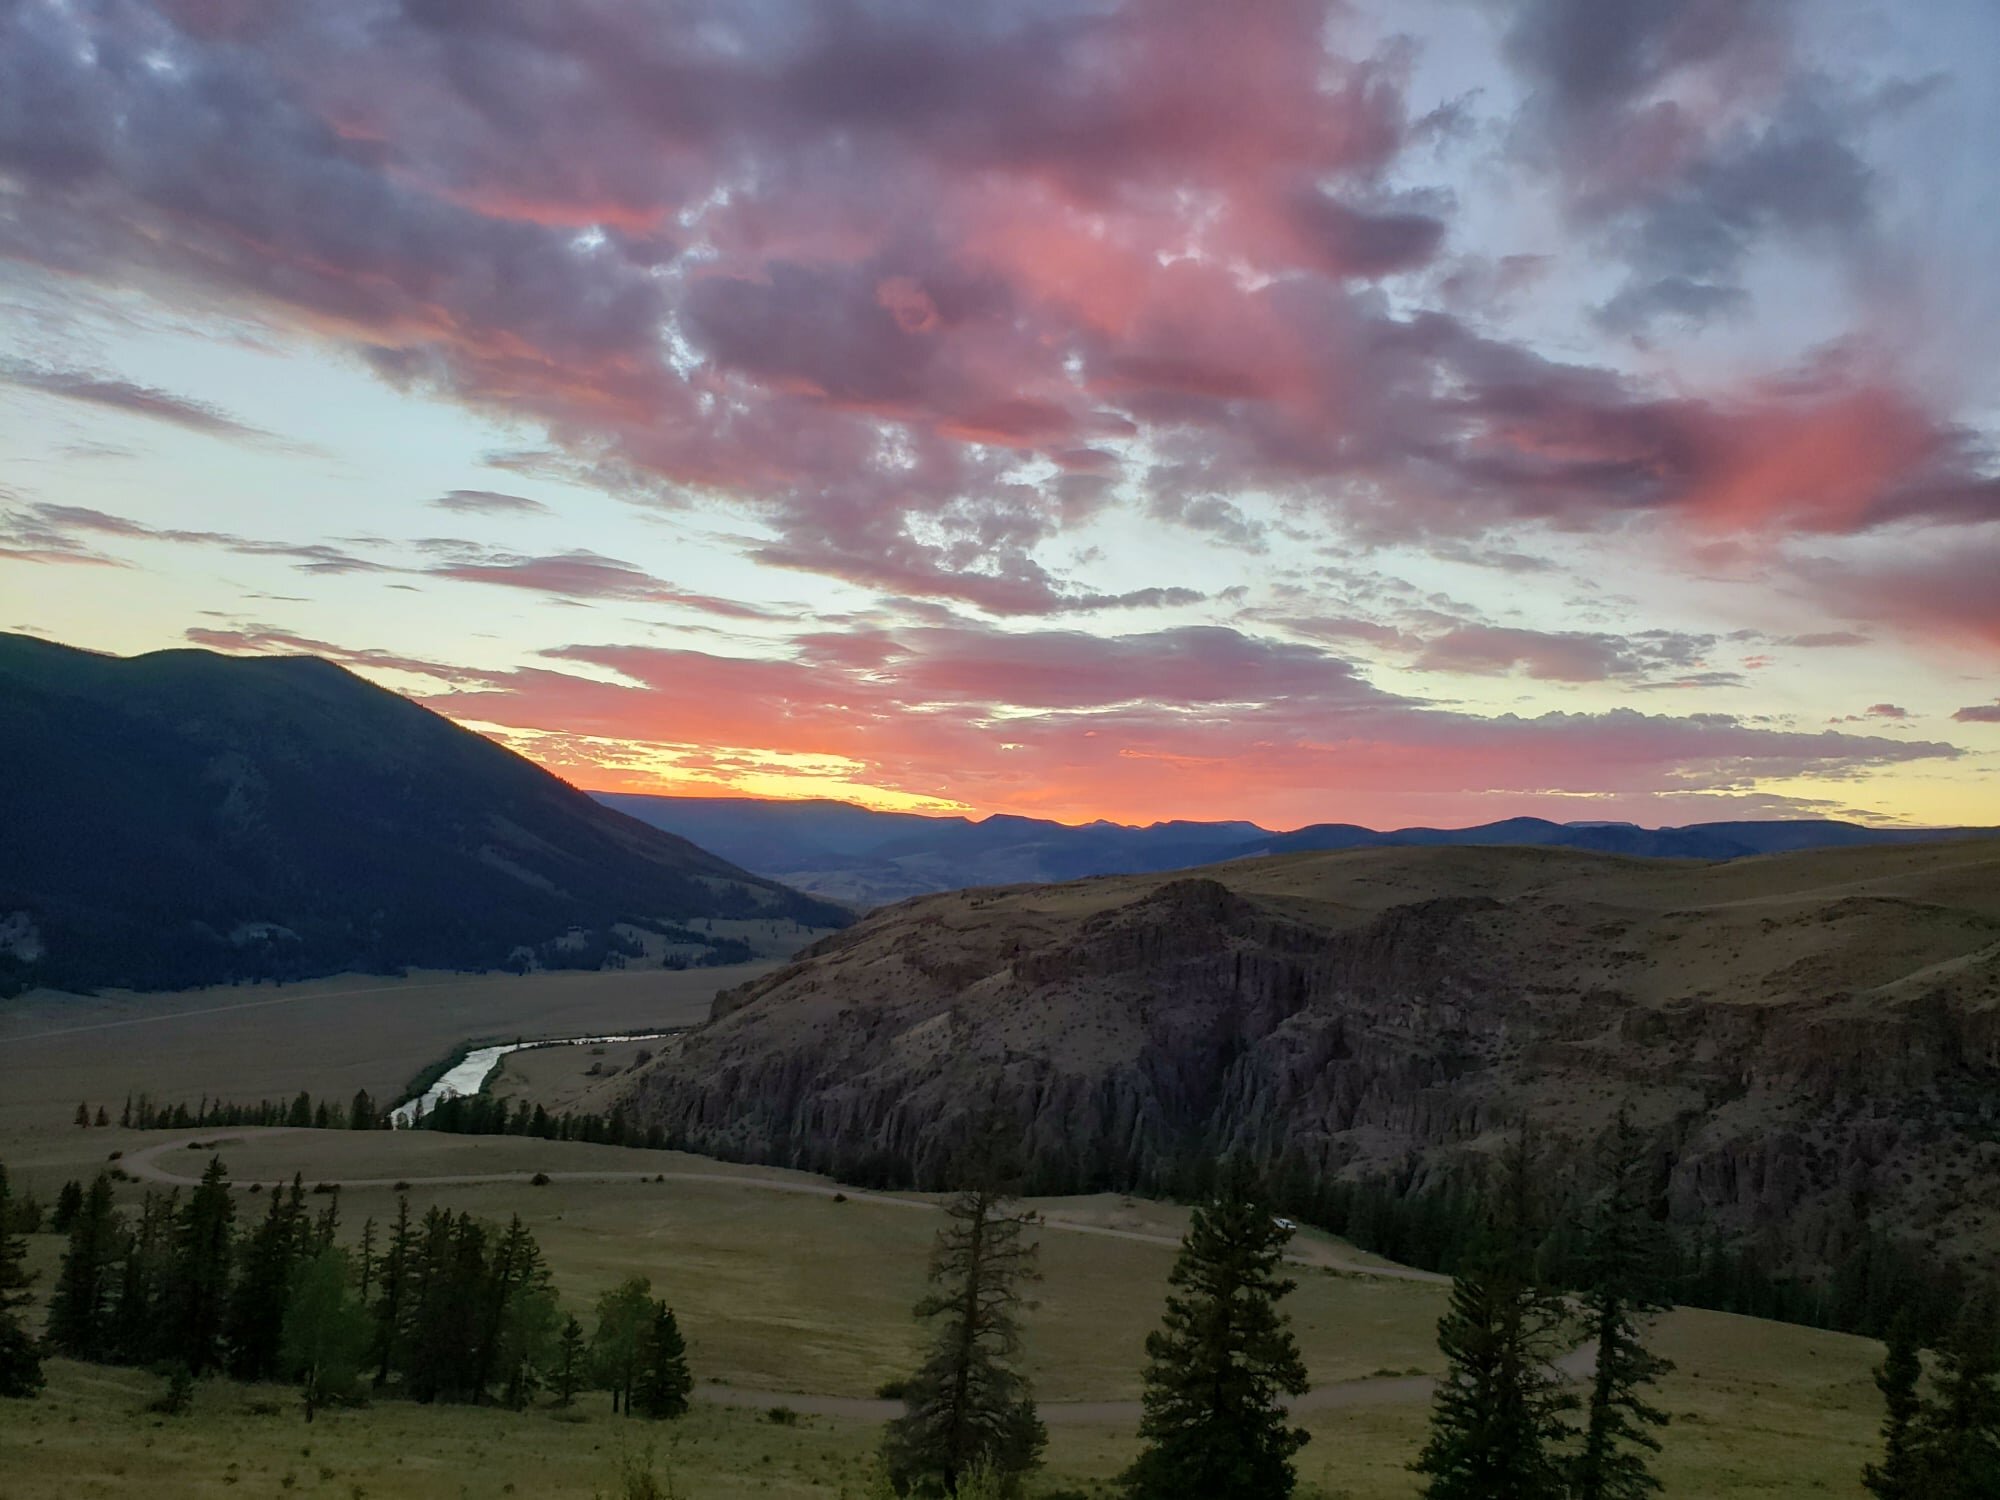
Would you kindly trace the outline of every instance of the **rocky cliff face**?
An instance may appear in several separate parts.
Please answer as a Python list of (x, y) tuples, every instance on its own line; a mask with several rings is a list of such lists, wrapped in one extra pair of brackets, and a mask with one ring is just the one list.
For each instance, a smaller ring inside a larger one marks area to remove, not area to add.
[(937, 1182), (974, 1116), (995, 1108), (1017, 1126), (1039, 1183), (1048, 1190), (1165, 1182), (1190, 1158), (1237, 1150), (1288, 1172), (1437, 1184), (1462, 1176), (1525, 1113), (1549, 1141), (1581, 1151), (1624, 1103), (1656, 1138), (1673, 1217), (1776, 1244), (1801, 1267), (1835, 1260), (1871, 1218), (1954, 1258), (1985, 1258), (2000, 1241), (2000, 844), (1814, 853), (1696, 867), (1536, 849), (1393, 850), (1246, 861), (1179, 877), (1133, 877), (923, 898), (880, 913), (779, 973), (719, 1000), (716, 1019), (634, 1082), (633, 1107), (691, 1148), (744, 1158)]

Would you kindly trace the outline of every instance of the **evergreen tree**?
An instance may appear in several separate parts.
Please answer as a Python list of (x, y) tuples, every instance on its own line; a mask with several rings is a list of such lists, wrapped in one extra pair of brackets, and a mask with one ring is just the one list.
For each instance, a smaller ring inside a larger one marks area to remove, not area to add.
[(686, 1357), (685, 1343), (673, 1314), (664, 1301), (654, 1301), (645, 1324), (628, 1409), (650, 1419), (677, 1418), (687, 1412), (693, 1384)]
[(320, 1404), (349, 1396), (357, 1382), (366, 1354), (371, 1330), (365, 1309), (352, 1293), (347, 1257), (335, 1247), (315, 1249), (299, 1266), (283, 1310), (280, 1344), (283, 1370), (302, 1385), (305, 1420), (312, 1423)]
[(1910, 1319), (1899, 1319), (1891, 1332), (1884, 1361), (1875, 1371), (1875, 1383), (1885, 1398), (1886, 1412), (1882, 1430), (1884, 1449), (1881, 1463), (1866, 1466), (1863, 1485), (1879, 1500), (1924, 1500), (1920, 1439), (1923, 1403), (1919, 1387), (1922, 1375), (1921, 1351)]
[(490, 1353), (479, 1382), (483, 1385), (488, 1374), (502, 1384), (505, 1404), (519, 1411), (539, 1384), (556, 1332), (558, 1310), (549, 1273), (534, 1239), (516, 1213), (497, 1247), (489, 1279), (487, 1343)]
[(74, 1118), (75, 1125), (86, 1128), (90, 1127), (91, 1119), (87, 1103), (79, 1103)]
[(71, 1179), (59, 1191), (50, 1226), (54, 1233), (65, 1234), (69, 1232), (84, 1202), (84, 1189), (79, 1181)]
[(27, 1245), (13, 1230), (13, 1197), (4, 1164), (0, 1164), (0, 1398), (22, 1398), (35, 1396), (44, 1384), (39, 1351), (18, 1316), (29, 1300), (27, 1289), (31, 1279), (24, 1266)]
[(178, 1193), (159, 1195), (148, 1192), (143, 1199), (137, 1225), (124, 1239), (123, 1260), (111, 1329), (109, 1354), (128, 1363), (146, 1364), (174, 1353), (167, 1327), (167, 1304), (174, 1273), (173, 1229), (178, 1207)]
[(241, 1269), (232, 1291), (228, 1320), (232, 1375), (244, 1380), (267, 1380), (276, 1376), (280, 1367), (282, 1321), (291, 1293), (294, 1267), (307, 1252), (303, 1231), (303, 1180), (296, 1175), (290, 1194), (273, 1190), (266, 1214), (243, 1247)]
[(100, 1105), (95, 1112), (94, 1123), (96, 1127), (108, 1127), (109, 1119), (105, 1107)]
[(197, 1376), (220, 1365), (224, 1351), (232, 1261), (234, 1206), (225, 1168), (219, 1156), (213, 1156), (175, 1224), (175, 1244), (169, 1323), (176, 1346), (191, 1372)]
[(349, 1117), (349, 1127), (353, 1130), (371, 1130), (377, 1128), (379, 1121), (374, 1103), (369, 1093), (364, 1089), (357, 1091), (350, 1106)]
[(1924, 1500), (1990, 1500), (2000, 1493), (2000, 1341), (1991, 1304), (1982, 1298), (1969, 1303), (1946, 1343), (1939, 1350), (1932, 1399), (1925, 1404), (1920, 1423), (1920, 1468)]
[(101, 1172), (93, 1181), (72, 1221), (68, 1247), (60, 1267), (51, 1303), (47, 1333), (50, 1344), (60, 1352), (81, 1359), (101, 1359), (109, 1350), (113, 1270), (119, 1258), (118, 1227), (113, 1214), (110, 1178)]
[(376, 1222), (371, 1215), (364, 1222), (356, 1255), (356, 1269), (358, 1278), (357, 1295), (365, 1308), (372, 1289), (375, 1261)]
[(598, 1297), (596, 1328), (590, 1345), (598, 1384), (612, 1393), (613, 1411), (629, 1410), (643, 1342), (653, 1309), (650, 1282), (644, 1277), (634, 1277)]
[(1587, 1280), (1582, 1302), (1583, 1321), (1597, 1349), (1581, 1446), (1572, 1471), (1571, 1492), (1575, 1500), (1638, 1500), (1662, 1488), (1649, 1469), (1646, 1454), (1659, 1452), (1660, 1442), (1648, 1429), (1665, 1426), (1669, 1415), (1646, 1400), (1644, 1390), (1672, 1369), (1671, 1363), (1650, 1353), (1643, 1345), (1643, 1320), (1664, 1308), (1659, 1296), (1662, 1244), (1648, 1211), (1647, 1172), (1643, 1137), (1622, 1109), (1608, 1136), (1603, 1154), (1605, 1185), (1587, 1222), (1582, 1253)]
[(1449, 1307), (1439, 1326), (1439, 1344), (1450, 1366), (1435, 1395), (1430, 1436), (1413, 1469), (1430, 1477), (1424, 1493), (1428, 1500), (1559, 1500), (1566, 1490), (1562, 1445), (1569, 1434), (1563, 1416), (1573, 1406), (1551, 1364), (1561, 1351), (1566, 1318), (1562, 1300), (1537, 1284), (1533, 1272), (1534, 1208), (1529, 1144), (1525, 1131), (1508, 1154), (1503, 1188), (1490, 1226), (1453, 1283)]
[(566, 1409), (573, 1403), (576, 1392), (582, 1386), (587, 1355), (585, 1333), (579, 1321), (572, 1314), (564, 1319), (558, 1338), (551, 1383), (556, 1392), (558, 1405)]
[(1146, 1446), (1123, 1478), (1133, 1500), (1283, 1500), (1295, 1487), (1292, 1458), (1309, 1435), (1288, 1425), (1281, 1398), (1304, 1394), (1308, 1377), (1279, 1302), (1296, 1287), (1279, 1269), (1291, 1231), (1281, 1226), (1244, 1170), (1230, 1169), (1212, 1202), (1195, 1209), (1170, 1279), (1164, 1327), (1147, 1337), (1141, 1436)]
[(375, 1327), (373, 1357), (376, 1367), (373, 1385), (379, 1388), (387, 1384), (405, 1311), (406, 1296), (415, 1244), (407, 1196), (399, 1197), (397, 1217), (390, 1231), (389, 1243), (379, 1263), (377, 1281), (381, 1292), (374, 1310)]
[(991, 1140), (978, 1147), (962, 1169), (971, 1185), (946, 1204), (947, 1224), (938, 1234), (929, 1271), (931, 1290), (914, 1308), (917, 1319), (936, 1322), (932, 1351), (904, 1389), (905, 1413), (890, 1422), (883, 1441), (884, 1462), (898, 1494), (955, 1495), (967, 1475), (980, 1468), (1009, 1495), (1017, 1493), (1022, 1476), (1038, 1465), (1046, 1436), (1026, 1380), (1015, 1367), (1021, 1344), (1018, 1315), (1025, 1285), (1038, 1278), (1035, 1246), (1024, 1238), (1034, 1215), (1014, 1208), (1008, 1190), (1011, 1174)]

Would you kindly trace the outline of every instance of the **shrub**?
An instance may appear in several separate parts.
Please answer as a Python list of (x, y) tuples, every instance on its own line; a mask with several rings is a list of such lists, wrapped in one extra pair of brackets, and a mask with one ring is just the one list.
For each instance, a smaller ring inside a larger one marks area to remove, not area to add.
[(907, 1388), (907, 1381), (903, 1378), (892, 1378), (882, 1382), (876, 1389), (877, 1398), (885, 1400), (900, 1400), (904, 1398)]
[(800, 1416), (799, 1411), (784, 1405), (778, 1405), (767, 1409), (766, 1420), (775, 1425), (791, 1427), (798, 1425)]
[(179, 1366), (169, 1373), (165, 1390), (146, 1407), (148, 1411), (165, 1415), (178, 1416), (187, 1414), (193, 1407), (194, 1378), (187, 1366)]
[(547, 1172), (537, 1170), (528, 1181), (531, 1186), (542, 1187), (550, 1184), (551, 1178)]

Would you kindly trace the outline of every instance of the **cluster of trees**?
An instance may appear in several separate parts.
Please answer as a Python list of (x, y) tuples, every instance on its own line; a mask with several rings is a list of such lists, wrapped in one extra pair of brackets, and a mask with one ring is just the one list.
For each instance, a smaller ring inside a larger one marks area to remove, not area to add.
[[(18, 1210), (4, 1165), (0, 1163), (0, 1398), (22, 1398), (36, 1395), (44, 1383), (39, 1349), (20, 1318), (28, 1300), (29, 1277), (25, 1269), (26, 1246), (22, 1237), (29, 1217)], [(37, 1206), (33, 1218), (39, 1222), (40, 1212)]]
[[(148, 1130), (153, 1129), (258, 1126), (290, 1126), (306, 1128), (367, 1130), (390, 1127), (389, 1111), (379, 1107), (365, 1088), (356, 1092), (351, 1101), (316, 1100), (304, 1090), (289, 1100), (262, 1100), (247, 1104), (203, 1097), (192, 1111), (184, 1101), (171, 1106), (155, 1103), (146, 1092), (126, 1097), (117, 1122), (122, 1128)], [(104, 1126), (111, 1123), (105, 1106), (98, 1105), (93, 1119), (88, 1103), (79, 1103), (74, 1119), (76, 1126)]]
[[(1292, 1458), (1308, 1436), (1287, 1423), (1281, 1399), (1304, 1392), (1307, 1380), (1295, 1341), (1276, 1303), (1294, 1287), (1279, 1271), (1290, 1229), (1276, 1219), (1246, 1173), (1228, 1174), (1212, 1201), (1196, 1208), (1171, 1276), (1163, 1328), (1148, 1337), (1141, 1453), (1121, 1480), (1132, 1500), (1284, 1500), (1294, 1485)], [(1021, 1364), (1019, 1311), (1026, 1288), (1038, 1278), (1036, 1246), (1025, 1238), (1036, 1218), (1013, 1199), (1019, 1181), (990, 1139), (974, 1149), (962, 1168), (970, 1185), (949, 1200), (930, 1266), (930, 1289), (914, 1312), (934, 1330), (925, 1362), (902, 1386), (904, 1413), (888, 1423), (882, 1442), (883, 1472), (896, 1495), (1013, 1500), (1040, 1461), (1047, 1437)]]
[(1865, 1469), (1863, 1484), (1879, 1500), (1972, 1500), (2000, 1495), (2000, 1332), (1991, 1298), (1979, 1297), (1965, 1305), (1948, 1336), (1936, 1348), (1932, 1371), (1926, 1378), (1923, 1342), (1907, 1320), (1892, 1330), (1885, 1359), (1876, 1372), (1876, 1382), (1886, 1401), (1882, 1460)]
[(510, 1108), (505, 1100), (484, 1093), (449, 1097), (415, 1120), (419, 1127), (450, 1133), (482, 1135), (510, 1135), (660, 1150), (666, 1145), (665, 1133), (657, 1123), (642, 1129), (629, 1121), (620, 1105), (605, 1114), (575, 1111), (552, 1115), (540, 1104), (529, 1106), (524, 1099)]
[[(1788, 1264), (1780, 1246), (1755, 1240), (1732, 1244), (1716, 1232), (1662, 1236), (1658, 1251), (1663, 1284), (1678, 1304), (1884, 1338), (1898, 1319), (1912, 1319), (1925, 1338), (1943, 1338), (1970, 1290), (1961, 1272), (1878, 1230), (1866, 1229), (1828, 1277), (1802, 1278)], [(1486, 1191), (1470, 1182), (1426, 1190), (1399, 1179), (1328, 1180), (1301, 1156), (1282, 1159), (1268, 1179), (1279, 1210), (1400, 1263), (1456, 1275), (1476, 1252), (1491, 1209)], [(1576, 1226), (1584, 1221), (1588, 1179), (1575, 1195), (1548, 1208), (1549, 1227), (1535, 1248), (1543, 1279), (1562, 1285), (1576, 1285), (1589, 1274), (1590, 1252)]]
[[(363, 1384), (420, 1401), (498, 1402), (519, 1410), (544, 1389), (566, 1405), (585, 1387), (611, 1390), (615, 1409), (658, 1419), (684, 1413), (693, 1387), (684, 1343), (673, 1313), (644, 1280), (630, 1281), (600, 1300), (594, 1335), (560, 1308), (540, 1248), (517, 1214), (504, 1228), (433, 1206), (417, 1218), (404, 1197), (389, 1225), (366, 1221), (353, 1248), (341, 1245), (337, 1192), (316, 1213), (301, 1179), (272, 1194), (255, 1224), (237, 1225), (237, 1201), (220, 1158), (214, 1156), (191, 1192), (147, 1193), (133, 1216), (116, 1210), (109, 1175), (64, 1187), (51, 1226), (68, 1235), (42, 1343), (49, 1351), (88, 1361), (174, 1367), (188, 1377), (221, 1374), (248, 1381), (289, 1380), (300, 1385), (307, 1421), (324, 1403), (357, 1397)], [(20, 1324), (21, 1248), (18, 1237), (0, 1233), (0, 1394), (31, 1395), (40, 1386), (39, 1346)], [(4, 1169), (0, 1168), (0, 1222), (14, 1222)]]
[[(1667, 1416), (1648, 1400), (1649, 1388), (1671, 1367), (1646, 1348), (1644, 1333), (1658, 1302), (1662, 1237), (1650, 1211), (1639, 1134), (1623, 1119), (1607, 1139), (1600, 1181), (1578, 1239), (1587, 1274), (1567, 1293), (1544, 1281), (1535, 1261), (1551, 1227), (1539, 1201), (1528, 1136), (1520, 1136), (1455, 1283), (1438, 1338), (1450, 1366), (1436, 1397), (1428, 1439), (1411, 1467), (1425, 1478), (1426, 1500), (1638, 1500), (1659, 1488), (1648, 1467)], [(1246, 1166), (1224, 1162), (1191, 1219), (1170, 1278), (1163, 1325), (1147, 1339), (1140, 1453), (1120, 1481), (1129, 1500), (1285, 1500), (1296, 1486), (1294, 1459), (1309, 1435), (1290, 1423), (1283, 1403), (1307, 1390), (1307, 1374), (1280, 1302), (1296, 1285), (1283, 1274), (1284, 1250), (1294, 1231)], [(970, 1167), (971, 1186), (952, 1199), (931, 1266), (932, 1289), (915, 1311), (935, 1328), (930, 1354), (903, 1389), (905, 1409), (883, 1436), (884, 1470), (898, 1496), (1014, 1497), (1039, 1460), (1045, 1437), (1027, 1383), (1018, 1370), (1022, 1288), (1035, 1278), (1035, 1250), (1023, 1235), (1034, 1220), (1007, 1196), (1013, 1185), (988, 1157)], [(1586, 1389), (1573, 1393), (1558, 1361), (1579, 1345), (1596, 1351)]]

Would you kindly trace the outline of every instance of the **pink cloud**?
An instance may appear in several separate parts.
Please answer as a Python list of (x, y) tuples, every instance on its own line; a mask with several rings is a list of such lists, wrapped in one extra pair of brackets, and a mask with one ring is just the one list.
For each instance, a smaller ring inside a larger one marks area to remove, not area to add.
[(842, 757), (857, 764), (853, 779), (887, 789), (933, 795), (941, 786), (982, 809), (1071, 817), (1250, 817), (1280, 825), (1332, 818), (1403, 822), (1468, 815), (1493, 804), (1566, 796), (1636, 808), (1665, 782), (1684, 792), (1742, 793), (1760, 778), (1825, 777), (1831, 786), (1871, 768), (1958, 756), (1952, 745), (1826, 731), (1814, 734), (1760, 728), (1723, 715), (1666, 716), (1633, 711), (1485, 718), (1427, 706), (1377, 690), (1338, 656), (1211, 627), (1110, 638), (1065, 631), (1002, 632), (955, 627), (799, 637), (788, 658), (739, 660), (696, 652), (613, 646), (564, 648), (549, 659), (612, 670), (623, 682), (538, 667), (425, 701), (460, 718), (567, 736), (567, 774), (638, 788), (648, 773), (626, 771), (619, 755), (578, 742), (585, 735), (624, 745), (728, 746), (771, 756)]

